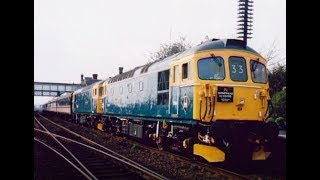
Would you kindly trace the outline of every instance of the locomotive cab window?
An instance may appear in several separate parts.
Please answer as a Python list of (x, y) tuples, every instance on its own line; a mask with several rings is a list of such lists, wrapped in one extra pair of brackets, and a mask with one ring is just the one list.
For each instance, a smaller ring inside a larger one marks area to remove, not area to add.
[(250, 63), (250, 68), (252, 81), (258, 83), (267, 83), (267, 71), (265, 65), (257, 61), (253, 60), (251, 60)]
[(165, 70), (165, 71), (158, 72), (158, 84), (157, 91), (158, 89), (157, 101), (157, 105), (168, 105), (169, 93), (169, 70)]
[(182, 65), (182, 79), (187, 79), (188, 77), (188, 63), (186, 63)]
[(100, 87), (99, 90), (99, 96), (102, 96), (103, 94), (103, 87)]
[(198, 62), (198, 74), (200, 79), (205, 80), (222, 80), (225, 78), (224, 59), (221, 57), (212, 57), (208, 58), (200, 59)]
[(248, 77), (247, 76), (246, 62), (244, 58), (242, 57), (230, 57), (229, 60), (229, 68), (230, 76), (231, 80), (236, 81), (244, 82), (247, 81)]

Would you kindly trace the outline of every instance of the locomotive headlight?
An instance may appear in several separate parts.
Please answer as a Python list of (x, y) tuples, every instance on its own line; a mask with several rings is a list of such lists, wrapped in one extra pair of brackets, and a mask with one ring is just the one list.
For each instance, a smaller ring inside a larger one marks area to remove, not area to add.
[(240, 98), (239, 104), (244, 105), (245, 104), (245, 100), (242, 96), (242, 98)]
[(235, 106), (239, 107), (237, 108), (240, 112), (241, 111), (245, 103), (245, 99), (242, 97), (241, 97), (238, 104)]
[(245, 99), (242, 97), (241, 97), (238, 104), (236, 105), (239, 107), (240, 107), (244, 106), (245, 102)]

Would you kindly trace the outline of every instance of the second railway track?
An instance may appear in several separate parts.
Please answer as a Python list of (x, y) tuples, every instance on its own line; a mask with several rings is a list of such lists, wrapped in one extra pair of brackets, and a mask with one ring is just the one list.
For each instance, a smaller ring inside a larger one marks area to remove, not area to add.
[[(114, 153), (107, 152), (102, 150), (97, 147), (93, 147), (93, 144), (86, 142), (77, 135), (71, 134), (61, 130), (59, 131), (59, 135), (46, 132), (46, 128), (43, 127), (39, 121), (35, 117), (36, 121), (37, 127), (41, 126), (42, 129), (35, 128), (35, 142), (39, 143), (34, 147), (38, 147), (36, 150), (41, 152), (46, 144), (60, 153), (73, 164), (83, 171), (87, 175), (83, 175), (83, 179), (167, 179), (167, 178), (140, 165), (128, 162), (124, 157), (119, 156)], [(42, 168), (40, 164), (48, 164), (42, 160), (35, 158), (35, 171)], [(66, 177), (69, 176), (74, 169), (71, 168), (70, 171), (64, 170), (66, 172), (59, 172), (61, 175), (66, 174)], [(58, 144), (52, 137), (58, 137), (59, 140), (64, 147)], [(60, 166), (59, 164), (55, 164), (51, 162), (52, 167)], [(37, 172), (38, 176), (44, 177), (46, 175)], [(49, 172), (46, 179), (57, 174), (51, 174), (51, 176)], [(58, 132), (57, 128), (53, 128), (53, 131)], [(64, 149), (65, 146), (70, 153), (66, 153), (66, 149)], [(41, 157), (46, 159), (50, 157)], [(39, 150), (39, 146), (43, 146), (40, 148)], [(76, 159), (72, 157), (74, 155)], [(79, 160), (81, 164), (79, 165)], [(52, 151), (51, 154), (52, 157)]]

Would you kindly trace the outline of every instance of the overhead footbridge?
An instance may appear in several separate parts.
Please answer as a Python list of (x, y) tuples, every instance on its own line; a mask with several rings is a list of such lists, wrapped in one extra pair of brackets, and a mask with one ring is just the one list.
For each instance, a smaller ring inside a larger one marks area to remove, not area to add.
[(34, 82), (34, 96), (51, 96), (53, 97), (58, 96), (66, 92), (72, 92), (81, 87), (81, 85), (79, 84), (63, 83), (45, 82)]

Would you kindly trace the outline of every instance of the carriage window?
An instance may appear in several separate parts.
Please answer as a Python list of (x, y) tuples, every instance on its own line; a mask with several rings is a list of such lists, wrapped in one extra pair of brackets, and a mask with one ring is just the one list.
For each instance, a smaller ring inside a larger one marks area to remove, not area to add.
[(165, 71), (158, 72), (158, 86), (157, 91), (158, 89), (157, 104), (160, 105), (168, 105), (169, 93), (169, 70), (165, 70)]
[(253, 82), (260, 83), (267, 83), (267, 73), (265, 65), (257, 61), (251, 60), (250, 63), (251, 77)]
[(198, 70), (199, 78), (203, 80), (221, 80), (225, 78), (224, 61), (222, 57), (210, 57), (212, 58), (208, 58), (200, 59), (198, 62)]
[(242, 57), (230, 57), (229, 60), (229, 64), (230, 78), (234, 81), (239, 81), (243, 82), (247, 81), (248, 78), (247, 77), (246, 62), (244, 58)]
[(186, 63), (182, 65), (182, 79), (187, 79), (188, 77), (188, 63)]

